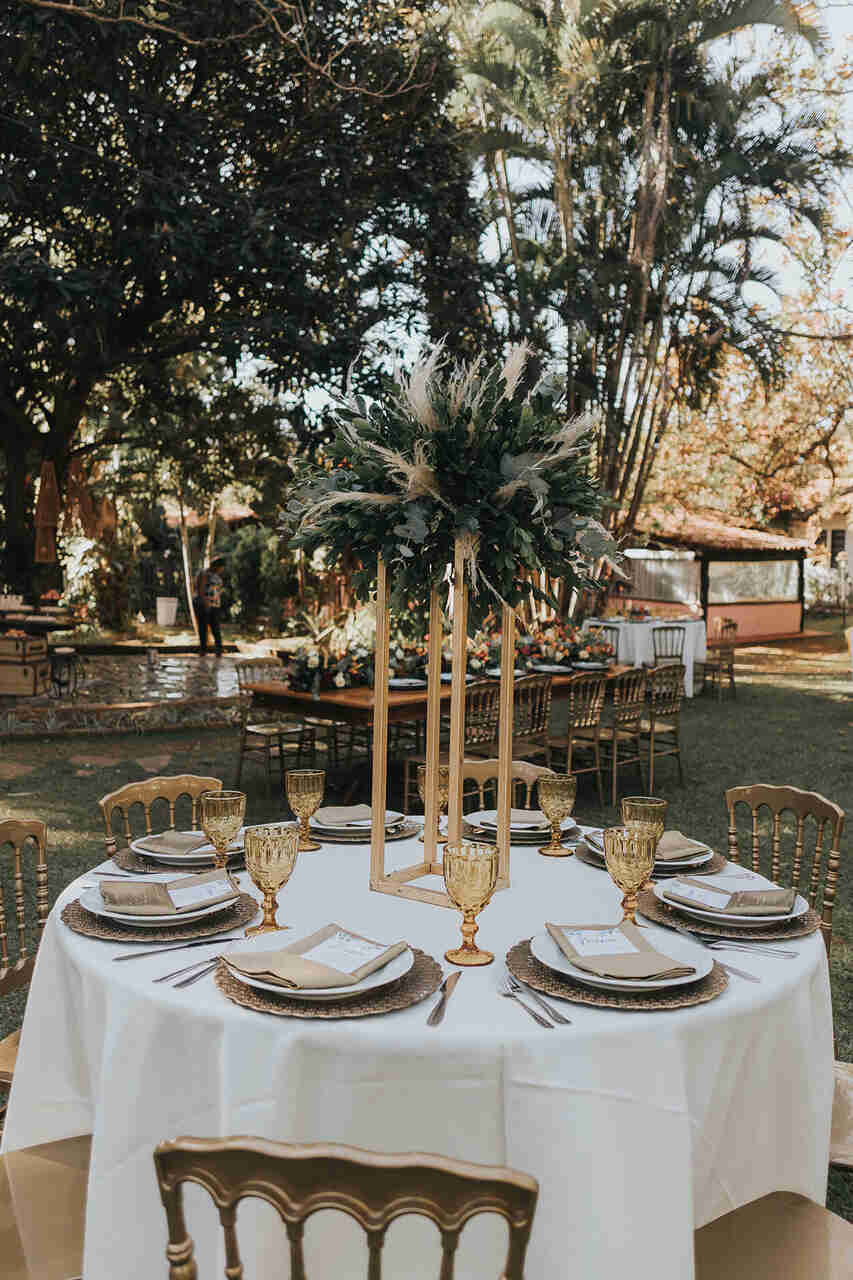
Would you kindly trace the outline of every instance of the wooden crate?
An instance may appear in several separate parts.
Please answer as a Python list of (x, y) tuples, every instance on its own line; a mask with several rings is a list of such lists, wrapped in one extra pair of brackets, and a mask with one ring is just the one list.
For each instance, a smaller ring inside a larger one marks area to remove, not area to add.
[(45, 637), (28, 636), (12, 636), (0, 634), (0, 663), (15, 662), (31, 662), (39, 658), (46, 658), (48, 651), (47, 641)]
[(49, 660), (40, 660), (33, 662), (0, 662), (0, 695), (30, 696), (47, 692), (50, 686), (50, 676), (51, 668)]

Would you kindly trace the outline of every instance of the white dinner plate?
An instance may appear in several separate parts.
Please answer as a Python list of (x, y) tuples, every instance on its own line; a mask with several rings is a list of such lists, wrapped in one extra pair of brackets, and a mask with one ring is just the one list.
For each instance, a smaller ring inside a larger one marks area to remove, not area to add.
[(123, 913), (105, 905), (99, 888), (93, 888), (82, 891), (79, 900), (84, 909), (98, 916), (144, 927), (158, 927), (164, 924), (175, 924), (196, 920), (225, 910), (233, 906), (239, 895), (220, 903), (210, 904), (200, 908), (174, 913), (155, 915), (146, 915)]
[(672, 901), (664, 896), (665, 889), (671, 888), (671, 882), (654, 884), (654, 895), (665, 905), (680, 913), (702, 920), (711, 922), (747, 926), (752, 929), (797, 919), (809, 910), (808, 902), (803, 896), (797, 894), (792, 912), (781, 914), (755, 916), (729, 914), (718, 911), (714, 912)]
[[(485, 669), (484, 674), (493, 680), (501, 677), (501, 671), (499, 667), (490, 667)], [(525, 671), (520, 668), (514, 669), (513, 674), (515, 678), (523, 677), (525, 675)]]
[(714, 956), (690, 940), (676, 935), (666, 938), (662, 953), (681, 963), (690, 963), (695, 969), (695, 974), (675, 978), (626, 980), (619, 978), (608, 978), (589, 973), (573, 965), (559, 948), (547, 931), (542, 931), (531, 938), (530, 949), (537, 960), (551, 970), (593, 987), (625, 992), (657, 991), (698, 982), (710, 972), (714, 962)]
[[(301, 990), (289, 989), (263, 980), (257, 977), (246, 975), (228, 965), (227, 955), (223, 957), (230, 973), (238, 981), (260, 990), (295, 1000), (339, 1000), (357, 996), (369, 990), (377, 990), (397, 980), (409, 972), (414, 963), (414, 953), (408, 948), (382, 968), (373, 972), (356, 984), (333, 988), (324, 988), (320, 990)], [(267, 945), (256, 949), (260, 951), (273, 949), (268, 945), (268, 939), (264, 939)]]
[[(511, 832), (520, 834), (529, 833), (538, 833), (549, 834), (551, 827), (550, 821), (539, 811), (530, 809), (531, 825), (523, 825), (511, 826)], [(464, 820), (473, 826), (478, 826), (491, 830), (497, 831), (497, 810), (487, 810), (463, 814)], [(570, 816), (561, 821), (561, 829), (563, 833), (576, 829), (576, 824)]]
[(426, 688), (428, 683), (426, 679), (413, 677), (390, 677), (388, 683), (389, 688), (406, 689), (406, 688), (419, 689)]
[(565, 665), (554, 663), (536, 662), (532, 662), (528, 665), (532, 671), (540, 673), (555, 674), (571, 674), (572, 667), (570, 663)]
[(574, 670), (591, 670), (595, 671), (608, 669), (610, 665), (608, 662), (580, 661), (576, 661), (571, 664)]
[[(165, 866), (185, 867), (202, 866), (214, 866), (215, 847), (208, 843), (197, 848), (186, 854), (173, 854), (152, 852), (138, 846), (147, 837), (139, 837), (128, 845), (132, 851), (149, 860), (161, 863)], [(229, 859), (244, 852), (244, 837), (245, 827), (242, 827), (228, 849)], [(204, 832), (191, 830), (182, 834), (193, 834), (204, 838)], [(152, 834), (162, 835), (166, 832)]]
[[(452, 673), (448, 672), (443, 672), (440, 677), (442, 683), (450, 683), (452, 680)], [(468, 683), (474, 682), (478, 677), (470, 673), (466, 673), (465, 680)]]
[[(701, 851), (685, 859), (655, 859), (654, 866), (656, 870), (670, 869), (674, 871), (687, 871), (703, 865), (712, 859), (714, 855), (710, 847), (703, 845)], [(590, 840), (588, 835), (583, 837), (590, 851), (596, 856), (604, 860), (604, 851), (602, 846)]]

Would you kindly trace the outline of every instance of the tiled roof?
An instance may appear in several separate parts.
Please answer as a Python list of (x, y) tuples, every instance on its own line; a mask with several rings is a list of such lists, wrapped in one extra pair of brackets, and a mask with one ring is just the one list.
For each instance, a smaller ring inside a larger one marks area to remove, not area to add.
[(650, 543), (663, 543), (697, 550), (794, 552), (809, 549), (810, 543), (805, 539), (789, 537), (772, 530), (755, 528), (746, 521), (720, 512), (705, 510), (691, 511), (681, 506), (670, 508), (651, 506), (642, 511), (635, 531)]
[[(217, 508), (217, 518), (226, 524), (237, 523), (255, 518), (256, 514), (251, 507), (239, 502), (224, 500)], [(185, 509), (186, 523), (188, 528), (195, 529), (208, 526), (207, 513), (200, 514), (193, 510)], [(166, 522), (171, 527), (177, 527), (179, 523), (179, 510), (177, 504), (167, 499), (163, 503), (166, 514)]]

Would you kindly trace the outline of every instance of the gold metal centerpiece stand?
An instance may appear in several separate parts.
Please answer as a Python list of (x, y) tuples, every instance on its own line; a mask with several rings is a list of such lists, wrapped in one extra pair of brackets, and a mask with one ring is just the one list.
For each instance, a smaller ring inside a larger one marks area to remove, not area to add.
[[(425, 818), (423, 862), (388, 872), (385, 868), (385, 813), (387, 800), (388, 689), (390, 621), (386, 564), (379, 558), (377, 569), (377, 622), (374, 689), (371, 864), (370, 886), (373, 890), (455, 909), (448, 893), (415, 883), (426, 876), (444, 876), (436, 841), (438, 797), (439, 739), (441, 708), (441, 610), (439, 592), (434, 588), (430, 598), (427, 691)], [(452, 671), (450, 699), (448, 842), (456, 845), (461, 841), (465, 719), (468, 589), (464, 575), (465, 557), (460, 540), (456, 539), (453, 568)], [(503, 605), (501, 650), (497, 848), (499, 855), (495, 890), (509, 888), (511, 779), (515, 642), (515, 617), (512, 609)]]

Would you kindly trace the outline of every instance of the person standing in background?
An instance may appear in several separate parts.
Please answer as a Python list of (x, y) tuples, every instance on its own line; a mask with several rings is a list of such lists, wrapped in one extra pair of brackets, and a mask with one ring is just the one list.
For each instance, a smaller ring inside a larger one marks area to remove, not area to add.
[(200, 653), (207, 654), (208, 627), (213, 637), (216, 657), (222, 655), (222, 641), (220, 623), (220, 614), (223, 583), (221, 571), (225, 563), (223, 556), (213, 558), (208, 568), (200, 571), (196, 579), (196, 599), (195, 604), (199, 630)]

